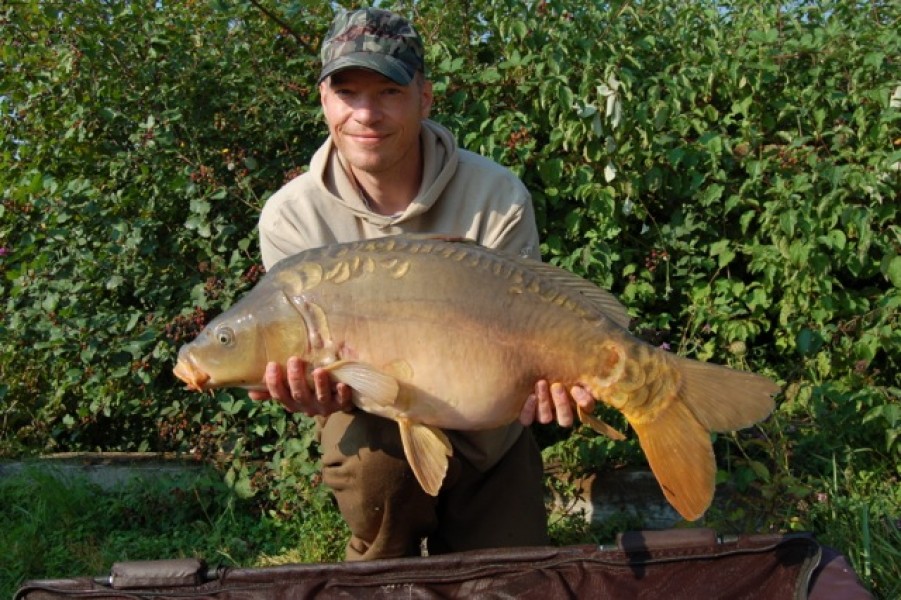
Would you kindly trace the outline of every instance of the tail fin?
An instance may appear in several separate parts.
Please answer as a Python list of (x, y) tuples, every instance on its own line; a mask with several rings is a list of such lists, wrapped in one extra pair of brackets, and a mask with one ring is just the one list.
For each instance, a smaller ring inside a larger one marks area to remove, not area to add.
[(710, 431), (722, 432), (735, 430), (747, 427), (766, 418), (774, 408), (773, 395), (780, 389), (772, 380), (757, 374), (731, 369), (723, 366), (677, 357), (677, 367), (683, 376), (679, 395), (688, 406), (698, 421)]
[(710, 431), (729, 431), (749, 426), (767, 417), (775, 405), (772, 396), (779, 388), (775, 383), (765, 377), (720, 366), (676, 357), (677, 365), (682, 377), (677, 397), (649, 419), (629, 418), (630, 423), (637, 433), (640, 444), (667, 499), (686, 520), (699, 519), (710, 505), (714, 494), (716, 465), (710, 437)]
[(639, 442), (660, 485), (667, 500), (686, 520), (692, 521), (701, 517), (709, 506), (713, 498), (716, 466), (709, 432), (701, 425), (684, 403), (676, 400), (655, 415), (654, 419), (645, 421), (629, 420), (638, 437)]

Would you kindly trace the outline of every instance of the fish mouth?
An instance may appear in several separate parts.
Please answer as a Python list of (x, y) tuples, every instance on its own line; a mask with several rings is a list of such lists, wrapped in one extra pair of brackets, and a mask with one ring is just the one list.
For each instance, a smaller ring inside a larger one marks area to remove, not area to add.
[(173, 370), (173, 374), (179, 379), (186, 383), (188, 389), (196, 391), (205, 391), (205, 384), (210, 381), (210, 376), (199, 368), (189, 359), (182, 357), (178, 360)]

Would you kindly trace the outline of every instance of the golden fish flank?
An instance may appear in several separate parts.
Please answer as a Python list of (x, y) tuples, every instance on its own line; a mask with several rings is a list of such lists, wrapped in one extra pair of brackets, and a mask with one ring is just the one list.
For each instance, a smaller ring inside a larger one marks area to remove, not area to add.
[[(557, 267), (496, 252), (468, 242), (402, 236), (324, 247), (283, 260), (234, 306), (209, 324), (196, 340), (181, 349), (174, 373), (195, 390), (232, 386), (261, 387), (266, 361), (284, 362), (294, 354), (316, 367), (326, 367), (335, 380), (347, 383), (354, 391), (354, 402), (360, 409), (397, 421), (413, 473), (428, 493), (437, 494), (445, 477), (450, 446), (442, 430), (488, 430), (515, 421), (528, 394), (538, 379), (586, 387), (595, 397), (622, 412), (633, 429), (668, 500), (687, 519), (698, 519), (708, 507), (714, 492), (715, 463), (709, 432), (744, 428), (768, 416), (778, 387), (766, 377), (678, 357), (646, 344), (627, 333), (629, 315), (611, 294)], [(579, 412), (580, 418), (602, 433), (620, 440), (624, 436), (598, 419)]]

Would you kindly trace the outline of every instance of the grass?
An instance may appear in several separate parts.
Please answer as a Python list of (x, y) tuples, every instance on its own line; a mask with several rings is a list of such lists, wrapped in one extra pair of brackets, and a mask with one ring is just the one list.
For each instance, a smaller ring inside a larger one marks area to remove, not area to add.
[(897, 475), (861, 470), (840, 469), (833, 457), (831, 478), (823, 482), (823, 491), (818, 494), (820, 500), (808, 509), (805, 521), (816, 531), (821, 542), (835, 547), (844, 553), (862, 580), (878, 598), (892, 599), (901, 598), (901, 490)]
[(156, 481), (139, 480), (114, 490), (105, 490), (81, 478), (61, 479), (36, 469), (0, 479), (0, 545), (4, 550), (4, 560), (0, 572), (0, 598), (10, 598), (25, 580), (102, 575), (117, 561), (187, 557), (202, 557), (211, 565), (260, 566), (282, 562), (337, 560), (343, 553), (343, 525), (336, 511), (327, 507), (311, 508), (287, 522), (263, 513), (254, 502), (237, 498), (215, 473), (190, 480), (172, 477)]
[[(0, 573), (0, 597), (11, 597), (24, 580), (106, 574), (115, 561), (197, 556), (214, 565), (261, 566), (299, 562), (339, 561), (347, 531), (337, 512), (322, 494), (305, 492), (307, 499), (291, 499), (291, 512), (264, 510), (256, 501), (238, 498), (214, 471), (201, 477), (137, 481), (113, 490), (104, 490), (82, 479), (60, 479), (37, 469), (0, 479), (0, 544), (5, 554)], [(820, 481), (819, 501), (802, 506), (778, 529), (814, 531), (820, 541), (843, 552), (875, 598), (890, 599), (901, 597), (901, 533), (898, 510), (901, 503), (896, 474), (844, 471), (834, 464), (831, 475)], [(580, 515), (555, 516), (550, 523), (554, 542), (558, 545), (607, 542), (616, 530), (641, 527), (630, 517), (600, 528), (589, 526)], [(719, 529), (729, 523), (706, 523)]]

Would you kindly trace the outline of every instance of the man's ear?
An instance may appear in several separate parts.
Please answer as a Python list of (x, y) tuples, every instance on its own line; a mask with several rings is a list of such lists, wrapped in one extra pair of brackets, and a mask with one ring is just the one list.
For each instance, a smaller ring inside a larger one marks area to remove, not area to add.
[(433, 93), (432, 82), (425, 79), (422, 85), (422, 90), (420, 98), (421, 116), (424, 120), (429, 117), (431, 108), (433, 103)]
[(325, 80), (319, 83), (319, 89), (320, 103), (324, 111), (325, 108), (328, 85), (329, 78), (326, 78)]

